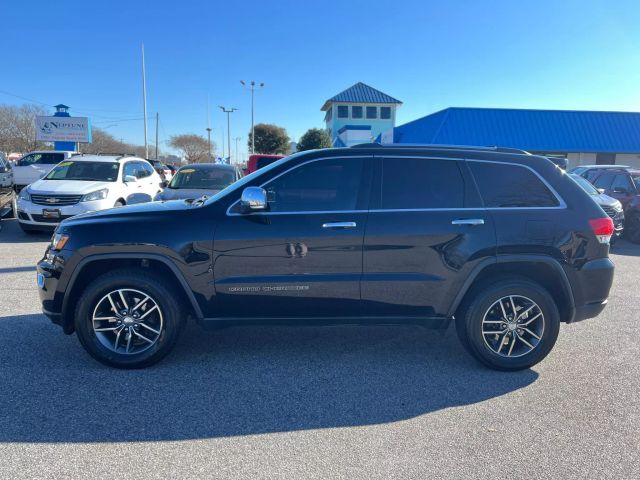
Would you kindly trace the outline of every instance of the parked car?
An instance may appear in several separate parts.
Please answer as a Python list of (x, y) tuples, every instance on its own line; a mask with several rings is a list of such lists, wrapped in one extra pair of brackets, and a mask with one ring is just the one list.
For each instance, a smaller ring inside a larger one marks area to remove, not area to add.
[(622, 234), (624, 229), (624, 213), (622, 205), (619, 201), (601, 192), (592, 184), (584, 178), (575, 174), (569, 174), (569, 176), (575, 180), (592, 198), (604, 211), (608, 215), (612, 218), (614, 226), (614, 232), (610, 242), (612, 246)]
[(63, 220), (82, 213), (102, 210), (134, 203), (140, 203), (152, 200), (156, 193), (161, 190), (162, 179), (144, 159), (131, 156), (97, 155), (82, 155), (63, 161), (53, 168), (44, 178), (33, 183), (19, 193), (17, 203), (17, 215), (20, 226), (27, 232), (42, 230), (50, 230)]
[(77, 154), (76, 152), (68, 151), (61, 151), (48, 150), (44, 151), (34, 151), (27, 154), (18, 160), (13, 168), (14, 182), (14, 188), (17, 194), (23, 188), (41, 178), (46, 174), (57, 164)]
[(96, 360), (115, 367), (138, 368), (156, 363), (172, 349), (187, 318), (192, 318), (206, 328), (272, 323), (295, 324), (413, 324), (442, 327), (454, 322), (463, 346), (483, 364), (499, 370), (516, 370), (530, 367), (548, 355), (557, 339), (561, 322), (571, 323), (597, 316), (606, 305), (615, 269), (608, 257), (614, 222), (577, 184), (545, 158), (498, 148), (452, 148), (368, 144), (352, 148), (339, 148), (301, 152), (275, 162), (234, 183), (210, 198), (192, 202), (155, 202), (82, 215), (61, 222), (37, 268), (39, 292), (45, 314), (67, 333), (76, 332), (83, 346)]
[(7, 159), (4, 153), (0, 152), (0, 218), (5, 217), (13, 211), (13, 200), (14, 196), (13, 187), (13, 172), (11, 164)]
[(636, 243), (640, 243), (640, 170), (625, 166), (607, 165), (593, 165), (587, 166), (577, 167), (571, 171), (587, 179), (601, 192), (620, 201), (624, 210), (625, 220), (625, 236), (630, 240)]
[(153, 167), (158, 174), (163, 180), (168, 182), (172, 179), (173, 175), (172, 170), (161, 162), (157, 160), (147, 160)]
[(154, 200), (159, 201), (186, 199), (194, 199), (204, 196), (202, 195), (212, 196), (241, 178), (241, 173), (236, 167), (228, 165), (220, 164), (203, 163), (181, 167), (166, 188), (155, 196)]
[(176, 166), (169, 164), (164, 165), (171, 171), (171, 175), (174, 176), (178, 169)]
[(247, 162), (247, 166), (244, 170), (243, 174), (247, 175), (276, 161), (285, 157), (282, 155), (256, 154), (250, 156)]

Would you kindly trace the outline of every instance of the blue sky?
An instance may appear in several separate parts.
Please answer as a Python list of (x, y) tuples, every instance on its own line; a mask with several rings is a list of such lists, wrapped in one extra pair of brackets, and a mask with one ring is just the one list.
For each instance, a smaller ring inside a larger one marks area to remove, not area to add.
[(465, 106), (567, 109), (640, 110), (640, 4), (636, 1), (557, 0), (343, 1), (171, 1), (138, 2), (40, 1), (2, 3), (0, 103), (20, 104), (25, 101), (6, 92), (52, 105), (61, 102), (70, 105), (72, 114), (92, 117), (93, 123), (130, 142), (143, 143), (140, 67), (140, 43), (145, 42), (150, 136), (156, 127), (151, 117), (160, 111), (160, 141), (173, 134), (192, 132), (206, 134), (207, 118), (206, 103), (209, 94), (214, 141), (220, 146), (225, 119), (217, 104), (240, 109), (232, 115), (232, 137), (240, 136), (245, 146), (250, 123), (250, 96), (240, 85), (239, 79), (263, 81), (267, 86), (256, 95), (256, 121), (275, 123), (285, 127), (294, 140), (309, 128), (323, 126), (322, 102), (360, 80), (404, 101), (397, 118), (400, 124), (449, 106)]

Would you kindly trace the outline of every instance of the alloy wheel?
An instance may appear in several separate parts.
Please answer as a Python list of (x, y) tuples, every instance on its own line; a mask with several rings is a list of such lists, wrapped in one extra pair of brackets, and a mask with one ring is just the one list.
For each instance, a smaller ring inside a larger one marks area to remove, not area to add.
[(501, 298), (492, 304), (486, 312), (482, 321), (482, 335), (486, 346), (494, 353), (504, 357), (520, 357), (529, 353), (536, 348), (542, 339), (545, 327), (545, 321), (543, 313), (538, 304), (529, 298), (518, 295), (510, 295)]
[(138, 290), (126, 288), (114, 290), (102, 297), (97, 303), (92, 316), (92, 324), (94, 333), (102, 345), (115, 353), (128, 355), (141, 353), (147, 350), (157, 343), (162, 333), (164, 322), (162, 312), (157, 302), (149, 295)]

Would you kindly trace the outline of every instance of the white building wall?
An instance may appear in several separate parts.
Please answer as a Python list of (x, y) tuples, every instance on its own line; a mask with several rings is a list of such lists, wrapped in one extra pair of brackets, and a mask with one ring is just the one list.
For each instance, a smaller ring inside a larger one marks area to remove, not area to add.
[(626, 165), (637, 168), (640, 168), (640, 154), (616, 154), (616, 159), (615, 164)]

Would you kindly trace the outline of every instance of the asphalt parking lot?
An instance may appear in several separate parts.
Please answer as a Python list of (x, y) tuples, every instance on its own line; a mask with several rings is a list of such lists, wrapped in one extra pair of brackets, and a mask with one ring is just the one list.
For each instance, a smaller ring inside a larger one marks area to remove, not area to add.
[(563, 325), (557, 346), (546, 360), (532, 369), (516, 373), (499, 373), (482, 368), (461, 349), (452, 328), (442, 335), (415, 327), (258, 328), (203, 332), (193, 325), (186, 329), (177, 349), (158, 366), (138, 371), (117, 371), (98, 364), (85, 353), (74, 336), (66, 336), (40, 313), (34, 267), (50, 237), (46, 235), (26, 236), (11, 219), (0, 230), (0, 478), (368, 478), (640, 478), (640, 343), (637, 331), (640, 311), (640, 246), (622, 242), (612, 250), (617, 272), (609, 306), (599, 318), (573, 325)]

